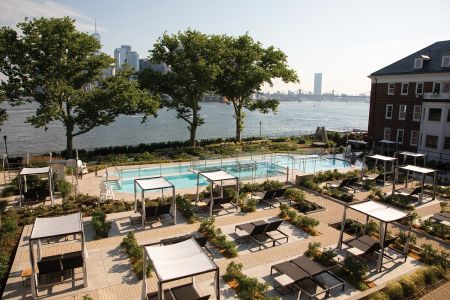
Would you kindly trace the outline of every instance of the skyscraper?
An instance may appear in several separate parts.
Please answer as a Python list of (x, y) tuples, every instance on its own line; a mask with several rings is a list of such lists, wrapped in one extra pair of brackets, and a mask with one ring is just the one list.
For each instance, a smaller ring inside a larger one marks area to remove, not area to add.
[(119, 70), (122, 66), (123, 64), (128, 63), (135, 71), (139, 71), (139, 56), (137, 52), (130, 50), (132, 49), (130, 45), (121, 45), (121, 47), (120, 48), (116, 48), (114, 52), (115, 66), (116, 70)]
[(319, 96), (321, 95), (322, 76), (322, 73), (315, 73), (314, 76), (314, 95)]
[(139, 57), (138, 53), (134, 51), (131, 51), (127, 53), (127, 57), (126, 60), (129, 65), (137, 72), (139, 71)]

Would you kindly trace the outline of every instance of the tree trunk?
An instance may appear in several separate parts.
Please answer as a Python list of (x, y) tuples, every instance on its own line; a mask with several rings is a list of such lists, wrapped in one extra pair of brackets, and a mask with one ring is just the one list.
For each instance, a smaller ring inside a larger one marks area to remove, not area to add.
[(69, 129), (66, 129), (66, 159), (70, 159), (73, 158), (73, 138), (72, 131), (69, 131)]
[(238, 107), (235, 111), (236, 129), (236, 141), (240, 143), (241, 141), (241, 129), (242, 131), (241, 124), (241, 109), (239, 108)]
[(196, 147), (196, 132), (198, 125), (198, 110), (195, 108), (193, 108), (192, 113), (193, 117), (192, 122), (189, 127), (190, 133), (190, 145), (194, 147), (195, 145)]

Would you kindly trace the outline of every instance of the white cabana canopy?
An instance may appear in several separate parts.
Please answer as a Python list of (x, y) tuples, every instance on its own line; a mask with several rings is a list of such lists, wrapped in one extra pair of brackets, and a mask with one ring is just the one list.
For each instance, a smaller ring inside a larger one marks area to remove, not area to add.
[[(172, 281), (179, 280), (184, 278), (191, 277), (205, 273), (212, 272), (216, 272), (215, 281), (216, 296), (218, 300), (220, 296), (219, 285), (219, 268), (201, 248), (195, 240), (191, 239), (178, 243), (162, 246), (144, 246), (144, 274), (146, 273), (147, 257), (152, 264), (158, 280), (158, 284), (159, 300), (163, 294), (163, 284)], [(142, 299), (147, 299), (147, 294), (146, 281), (144, 277), (142, 289)]]
[(144, 195), (146, 191), (150, 191), (161, 190), (162, 199), (164, 196), (164, 189), (172, 189), (172, 198), (173, 216), (174, 224), (176, 224), (176, 202), (175, 187), (170, 181), (165, 178), (161, 176), (154, 176), (156, 177), (140, 178), (134, 180), (134, 194), (135, 198), (134, 207), (135, 211), (137, 211), (137, 198), (138, 186), (141, 191), (141, 197), (142, 209), (141, 213), (142, 219), (142, 228), (145, 228), (146, 216), (145, 204), (145, 200)]
[(54, 217), (40, 218), (36, 218), (32, 231), (30, 238), (30, 240), (33, 240), (50, 237), (65, 235), (82, 232), (83, 229), (81, 213), (76, 213), (68, 215)]
[[(364, 156), (363, 161), (361, 173), (361, 180), (364, 176), (364, 169), (366, 164), (366, 159), (374, 159), (375, 161), (375, 169), (377, 166), (378, 161), (382, 161), (383, 163), (383, 172), (379, 174), (384, 176), (383, 177), (383, 184), (386, 184), (386, 175), (395, 173), (395, 164), (397, 160), (397, 158), (382, 155), (376, 154), (374, 155), (368, 155)], [(391, 165), (391, 167), (390, 171), (387, 171), (387, 165), (388, 161)], [(394, 181), (394, 178), (391, 180)]]
[(400, 155), (415, 157), (425, 157), (426, 155), (421, 153), (417, 153), (405, 151), (398, 153)]
[(52, 184), (53, 178), (52, 169), (49, 165), (45, 167), (35, 168), (28, 168), (24, 167), (19, 173), (19, 192), (20, 190), (19, 206), (22, 207), (23, 197), (23, 193), (27, 191), (26, 176), (31, 175), (38, 175), (47, 174), (48, 178), (49, 192), (51, 200), (51, 205), (55, 204), (54, 203), (53, 192), (53, 182)]
[[(405, 188), (409, 187), (408, 186), (409, 176), (410, 172), (413, 172), (413, 174), (417, 173), (421, 174), (421, 180), (420, 178), (421, 187), (421, 191), (419, 195), (419, 202), (422, 202), (424, 197), (424, 193), (425, 179), (426, 176), (432, 176), (433, 180), (433, 195), (431, 199), (433, 201), (436, 197), (436, 189), (437, 171), (433, 169), (427, 168), (412, 165), (408, 165), (404, 166), (398, 166), (397, 169), (397, 174), (399, 169), (407, 172), (405, 183)], [(392, 192), (392, 194), (395, 194), (395, 183)]]
[(411, 165), (407, 165), (405, 166), (401, 166), (398, 168), (406, 171), (410, 171), (422, 174), (428, 174), (436, 172), (434, 169), (425, 168)]
[[(36, 274), (40, 272), (36, 268), (37, 263), (41, 261), (41, 239), (45, 239), (53, 237), (58, 237), (72, 235), (75, 237), (79, 234), (81, 235), (81, 251), (83, 275), (83, 283), (84, 287), (88, 287), (88, 282), (86, 264), (87, 252), (83, 227), (82, 217), (81, 212), (67, 215), (43, 218), (36, 218), (33, 227), (30, 238), (29, 247), (30, 262), (32, 271), (31, 282), (32, 295), (34, 299), (38, 299), (38, 278)], [(35, 246), (37, 246), (37, 254), (35, 257)]]
[(366, 202), (358, 203), (348, 206), (351, 208), (364, 214), (381, 221), (386, 222), (391, 222), (399, 220), (406, 218), (408, 214), (400, 210), (395, 208), (378, 202), (372, 201), (368, 201)]
[(380, 140), (379, 143), (386, 144), (396, 144), (396, 142), (395, 141), (385, 140)]
[[(200, 176), (202, 176), (208, 180), (210, 184), (210, 203), (209, 201), (210, 209), (210, 216), (212, 217), (213, 213), (214, 199), (213, 192), (214, 182), (220, 182), (221, 190), (221, 198), (223, 198), (223, 181), (231, 180), (235, 180), (236, 184), (236, 195), (239, 195), (239, 177), (233, 175), (223, 170), (209, 170), (211, 171), (197, 172), (197, 188), (196, 203), (198, 203), (200, 199), (199, 200), (200, 190), (199, 192), (200, 184)], [(236, 202), (236, 215), (239, 211), (239, 206)], [(238, 201), (239, 197), (235, 200)]]
[(347, 140), (347, 143), (352, 143), (356, 144), (367, 145), (367, 142), (359, 140), (353, 140), (349, 139), (351, 140)]
[(390, 157), (388, 156), (381, 155), (375, 154), (377, 155), (371, 155), (366, 157), (382, 161), (393, 161), (397, 159), (397, 158)]

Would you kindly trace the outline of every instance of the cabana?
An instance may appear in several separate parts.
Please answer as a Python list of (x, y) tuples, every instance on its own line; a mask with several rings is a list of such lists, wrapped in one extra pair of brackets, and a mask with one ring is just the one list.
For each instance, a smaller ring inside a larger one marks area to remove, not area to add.
[[(408, 186), (409, 176), (410, 172), (417, 173), (421, 174), (421, 190), (419, 196), (419, 200), (420, 204), (423, 200), (423, 197), (425, 181), (425, 177), (428, 176), (432, 176), (433, 180), (433, 194), (432, 199), (433, 201), (436, 197), (436, 189), (437, 171), (433, 169), (425, 168), (411, 165), (407, 165), (405, 166), (401, 166), (397, 167), (396, 172), (397, 173), (395, 177), (397, 177), (398, 173), (399, 170), (406, 171), (405, 190)], [(392, 194), (396, 193), (395, 192), (395, 180), (394, 183)]]
[(345, 155), (347, 156), (351, 156), (355, 155), (357, 156), (368, 152), (367, 145), (368, 147), (368, 143), (364, 141), (357, 140), (353, 140), (349, 139), (351, 140), (347, 140), (346, 144), (346, 148)]
[[(367, 158), (376, 160), (375, 161), (375, 168), (377, 167), (378, 161), (382, 161), (383, 163), (383, 172), (378, 175), (383, 177), (383, 184), (387, 183), (386, 182), (386, 176), (390, 174), (394, 175), (395, 171), (395, 163), (397, 159), (397, 158), (390, 157), (376, 154), (377, 155), (368, 155), (363, 158), (363, 161), (361, 175), (361, 179), (364, 179), (364, 169)], [(389, 162), (391, 163), (391, 170), (389, 171), (386, 170), (388, 161)], [(376, 179), (374, 178), (365, 178), (368, 179)]]
[[(350, 241), (343, 241), (345, 223), (346, 221), (347, 211), (349, 208), (366, 215), (366, 221), (362, 236), (351, 240), (352, 241), (356, 241), (356, 248), (364, 248), (357, 245), (368, 246), (375, 250), (374, 252), (379, 252), (379, 256), (377, 264), (377, 269), (380, 273), (383, 263), (384, 256), (387, 256), (392, 261), (393, 259), (383, 253), (388, 243), (386, 239), (387, 227), (389, 223), (401, 220), (406, 218), (410, 218), (407, 242), (405, 244), (403, 254), (405, 263), (409, 249), (409, 244), (412, 222), (412, 216), (396, 208), (378, 202), (367, 200), (369, 201), (360, 202), (353, 204), (347, 204), (344, 209), (338, 245), (338, 249), (342, 249), (342, 244)], [(365, 234), (370, 217), (379, 221), (379, 240), (377, 241)], [(358, 251), (365, 252), (361, 249), (355, 249)], [(389, 241), (393, 242), (396, 239), (392, 239)], [(399, 252), (392, 248), (389, 249)], [(370, 245), (369, 241), (373, 243)]]
[[(52, 168), (48, 166), (47, 167), (35, 168), (22, 168), (22, 169), (19, 174), (19, 189), (20, 193), (19, 206), (22, 207), (22, 203), (24, 199), (24, 193), (27, 193), (28, 190), (27, 185), (26, 176), (29, 175), (41, 175), (45, 174), (48, 176), (48, 180), (49, 192), (51, 200), (51, 205), (55, 204), (54, 203), (53, 192), (53, 187), (52, 178), (53, 180)], [(44, 197), (46, 196), (45, 194)]]
[(390, 149), (391, 145), (395, 145), (395, 153), (397, 150), (397, 146), (398, 146), (397, 142), (388, 140), (380, 140), (379, 142), (381, 145), (381, 153), (383, 156), (384, 152), (384, 148), (386, 144), (387, 149), (387, 153), (389, 154), (391, 150)]
[(137, 210), (137, 188), (139, 187), (141, 190), (141, 201), (142, 205), (141, 209), (142, 223), (142, 228), (145, 228), (146, 217), (145, 200), (144, 196), (145, 192), (161, 190), (162, 199), (164, 199), (164, 189), (172, 189), (172, 196), (173, 216), (173, 220), (176, 225), (176, 203), (175, 186), (169, 181), (165, 178), (161, 176), (155, 176), (157, 177), (152, 177), (136, 179), (134, 181), (134, 207), (135, 213)]
[[(216, 170), (212, 171), (208, 171), (200, 172), (202, 171), (197, 172), (197, 189), (196, 204), (201, 200), (199, 199), (200, 195), (199, 191), (200, 185), (200, 176), (206, 178), (210, 185), (210, 197), (209, 201), (210, 211), (210, 216), (213, 217), (213, 208), (215, 200), (213, 195), (213, 191), (214, 183), (220, 182), (221, 194), (220, 198), (223, 199), (223, 181), (232, 180), (236, 182), (236, 195), (239, 195), (239, 178), (223, 170)], [(236, 214), (238, 214), (238, 210), (239, 208), (238, 203), (236, 203)], [(238, 201), (238, 197), (237, 199), (236, 201)]]
[(405, 165), (406, 165), (407, 160), (409, 157), (413, 159), (414, 166), (418, 165), (417, 164), (417, 158), (422, 158), (424, 168), (426, 164), (426, 154), (421, 153), (417, 153), (405, 151), (404, 151), (402, 152), (397, 153), (396, 157), (399, 156), (403, 156), (402, 164)]
[[(40, 288), (39, 279), (41, 275), (60, 274), (66, 271), (72, 271), (72, 280), (75, 281), (74, 268), (83, 268), (83, 286), (88, 287), (88, 281), (86, 263), (87, 253), (81, 213), (75, 213), (67, 215), (54, 217), (40, 218), (36, 218), (34, 223), (29, 242), (29, 249), (31, 268), (32, 271), (31, 280), (32, 297), (37, 300), (38, 288)], [(81, 242), (81, 250), (79, 251), (58, 255), (43, 257), (41, 255), (42, 241), (51, 238), (63, 238), (61, 237), (73, 236), (75, 241), (78, 235)], [(47, 285), (41, 286), (46, 288)]]
[[(145, 275), (147, 267), (148, 260), (150, 260), (157, 278), (158, 291), (155, 293), (147, 294), (147, 285), (145, 276), (143, 277), (142, 286), (141, 300), (154, 299), (162, 300), (163, 299), (208, 299), (210, 296), (200, 296), (195, 286), (195, 276), (211, 272), (215, 272), (214, 282), (216, 299), (220, 299), (219, 272), (219, 268), (201, 248), (193, 238), (181, 242), (163, 246), (144, 246), (143, 273)], [(180, 286), (164, 289), (163, 284), (183, 279), (191, 277), (191, 283), (185, 284)]]

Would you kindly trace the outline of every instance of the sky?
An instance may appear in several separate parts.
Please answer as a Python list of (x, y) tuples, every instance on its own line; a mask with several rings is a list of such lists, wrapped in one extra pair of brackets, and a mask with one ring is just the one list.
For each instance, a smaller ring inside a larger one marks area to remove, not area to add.
[(331, 92), (351, 94), (370, 93), (370, 79), (366, 77), (371, 73), (435, 42), (450, 39), (450, 1), (446, 0), (394, 0), (379, 0), (375, 1), (359, 0), (229, 0), (225, 1), (207, 0), (133, 0), (127, 1), (105, 0), (0, 0), (0, 26), (13, 26), (26, 17), (59, 17), (67, 15), (77, 20), (77, 28), (82, 31), (94, 33), (94, 19), (102, 39), (102, 50), (112, 56), (114, 49), (123, 44), (131, 45), (141, 58), (148, 56), (148, 51), (163, 32), (174, 33), (191, 28), (209, 34), (241, 35), (247, 32), (266, 47), (272, 45), (287, 53), (289, 66), (299, 73), (300, 84), (285, 84), (276, 80), (273, 87), (265, 86), (263, 91), (313, 90), (314, 73), (323, 73), (322, 92)]

